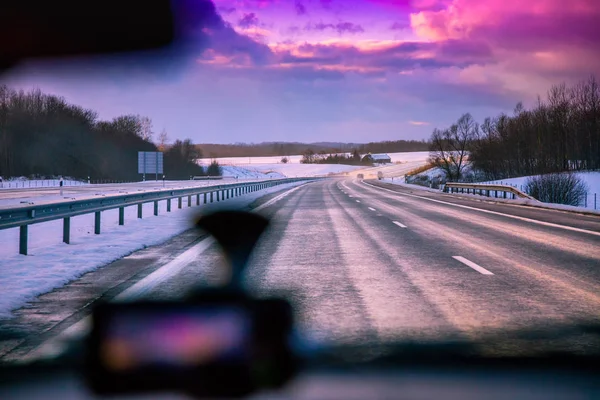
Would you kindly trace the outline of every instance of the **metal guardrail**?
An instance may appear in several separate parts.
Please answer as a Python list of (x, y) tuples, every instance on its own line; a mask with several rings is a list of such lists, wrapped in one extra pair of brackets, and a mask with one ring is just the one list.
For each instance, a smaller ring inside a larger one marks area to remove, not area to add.
[(94, 232), (100, 235), (101, 219), (101, 212), (119, 208), (119, 225), (124, 225), (124, 207), (138, 205), (138, 219), (143, 217), (143, 204), (154, 202), (154, 215), (158, 215), (158, 201), (167, 201), (167, 212), (171, 212), (171, 200), (178, 199), (178, 208), (182, 208), (183, 197), (188, 197), (188, 207), (192, 207), (192, 196), (196, 196), (196, 206), (201, 204), (200, 196), (203, 195), (203, 204), (229, 199), (229, 198), (283, 184), (301, 181), (312, 181), (316, 178), (287, 178), (274, 180), (210, 186), (199, 188), (177, 189), (169, 189), (131, 194), (103, 196), (99, 198), (63, 201), (43, 204), (44, 205), (29, 205), (0, 209), (0, 229), (20, 227), (20, 235), (19, 254), (28, 255), (28, 225), (62, 219), (63, 219), (63, 242), (70, 244), (70, 218), (75, 216), (94, 213), (95, 217)]
[[(461, 183), (446, 183), (444, 186), (443, 191), (447, 193), (459, 193), (476, 194), (489, 197), (502, 198), (508, 198), (507, 196), (515, 200), (517, 197), (537, 201), (535, 198), (511, 186), (507, 185), (481, 184)], [(501, 196), (497, 196), (500, 192)]]

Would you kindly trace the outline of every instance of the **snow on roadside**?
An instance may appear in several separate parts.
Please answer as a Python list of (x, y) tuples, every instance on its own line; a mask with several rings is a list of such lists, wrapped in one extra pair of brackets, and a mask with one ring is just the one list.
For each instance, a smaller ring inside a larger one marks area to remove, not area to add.
[[(579, 207), (560, 204), (546, 203), (528, 199), (517, 199), (489, 198), (484, 196), (473, 194), (459, 193), (461, 194), (454, 194), (451, 196), (467, 197), (483, 201), (488, 201), (497, 203), (501, 203), (519, 205), (524, 205), (533, 207), (557, 210), (577, 212), (588, 213), (600, 216), (600, 209), (594, 210), (592, 203), (592, 207)], [(434, 193), (442, 193), (440, 189), (436, 189), (414, 184), (408, 184), (400, 179), (393, 180), (388, 178), (381, 181), (404, 187), (408, 189)]]
[[(49, 187), (59, 187), (61, 180), (59, 179), (35, 179), (31, 180), (24, 177), (20, 177), (16, 178), (11, 178), (7, 180), (3, 179), (0, 183), (0, 189), (34, 188)], [(87, 185), (87, 182), (80, 181), (72, 179), (63, 179), (63, 186), (76, 186)]]
[(263, 181), (271, 178), (264, 175), (259, 178), (248, 178), (246, 177), (237, 179), (229, 177), (217, 180), (190, 180), (168, 181), (156, 181), (150, 180), (141, 182), (118, 184), (97, 184), (63, 188), (63, 196), (60, 196), (60, 190), (56, 188), (29, 190), (28, 188), (8, 191), (0, 192), (0, 208), (17, 206), (31, 204), (38, 205), (50, 202), (77, 200), (92, 198), (104, 197), (150, 191), (167, 191), (173, 189), (182, 189), (250, 182)]
[[(600, 210), (600, 171), (591, 171), (589, 172), (575, 172), (574, 174), (585, 182), (588, 188), (586, 197), (579, 208), (583, 208)], [(524, 190), (527, 180), (530, 176), (525, 176), (521, 177), (500, 180), (480, 182), (486, 184), (503, 184), (512, 186), (524, 192)]]
[(118, 226), (118, 210), (110, 210), (102, 213), (101, 235), (93, 234), (94, 218), (93, 213), (71, 218), (71, 244), (62, 244), (62, 220), (32, 225), (29, 228), (29, 256), (18, 255), (19, 229), (0, 230), (0, 241), (3, 245), (0, 249), (0, 285), (2, 292), (0, 299), (0, 318), (11, 318), (11, 311), (20, 307), (37, 296), (55, 289), (88, 272), (148, 246), (157, 245), (183, 232), (191, 227), (193, 217), (201, 212), (214, 211), (222, 207), (242, 208), (247, 206), (261, 196), (303, 184), (298, 182), (278, 186), (247, 194), (221, 202), (188, 208), (185, 200), (182, 209), (177, 209), (176, 202), (171, 213), (166, 214), (166, 201), (159, 202), (159, 216), (153, 216), (153, 203), (144, 204), (143, 210), (145, 217), (137, 220), (137, 207), (133, 206), (125, 208), (125, 226)]

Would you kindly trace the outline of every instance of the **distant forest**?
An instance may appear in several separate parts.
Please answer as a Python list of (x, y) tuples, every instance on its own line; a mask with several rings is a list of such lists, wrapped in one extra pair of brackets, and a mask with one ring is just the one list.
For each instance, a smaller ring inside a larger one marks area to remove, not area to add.
[(39, 89), (28, 92), (14, 90), (6, 86), (0, 86), (0, 176), (5, 178), (21, 176), (34, 177), (54, 177), (61, 176), (94, 180), (138, 180), (138, 151), (164, 151), (164, 171), (167, 179), (187, 179), (194, 175), (203, 175), (208, 172), (194, 162), (202, 155), (190, 140), (178, 140), (167, 147), (167, 135), (164, 130), (157, 137), (157, 144), (153, 143), (152, 123), (150, 118), (137, 115), (123, 115), (108, 121), (98, 120), (96, 112), (66, 102), (64, 98), (42, 93)]
[(362, 154), (373, 153), (405, 152), (426, 151), (430, 148), (428, 141), (405, 140), (392, 141), (363, 143), (320, 142), (316, 143), (284, 142), (243, 143), (227, 144), (198, 144), (197, 147), (206, 157), (214, 158), (221, 157), (248, 157), (301, 155), (311, 151), (316, 154), (344, 153), (345, 152), (351, 153), (357, 151)]

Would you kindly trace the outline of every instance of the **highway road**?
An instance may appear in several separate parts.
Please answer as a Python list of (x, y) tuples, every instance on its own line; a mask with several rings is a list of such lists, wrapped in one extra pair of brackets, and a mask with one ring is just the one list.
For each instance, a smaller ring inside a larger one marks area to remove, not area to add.
[[(260, 294), (276, 289), (287, 291), (299, 311), (298, 318), (305, 333), (316, 339), (341, 343), (414, 339), (424, 340), (444, 338), (481, 339), (489, 335), (530, 327), (543, 328), (584, 320), (600, 321), (600, 217), (487, 202), (461, 197), (354, 179), (331, 179), (305, 185), (266, 197), (253, 205), (255, 211), (272, 218), (272, 227), (263, 237), (253, 255), (247, 274), (248, 288)], [(218, 247), (199, 232), (189, 231), (160, 246), (148, 248), (84, 276), (53, 293), (42, 296), (29, 308), (21, 310), (14, 321), (0, 324), (0, 353), (5, 361), (31, 357), (66, 335), (65, 331), (85, 331), (83, 322), (94, 299), (124, 296), (159, 298), (177, 298), (196, 285), (213, 284), (219, 282), (222, 260)], [(546, 344), (511, 341), (490, 343), (489, 351), (528, 352)], [(569, 351), (583, 351), (599, 344), (596, 338), (577, 337), (568, 343)]]

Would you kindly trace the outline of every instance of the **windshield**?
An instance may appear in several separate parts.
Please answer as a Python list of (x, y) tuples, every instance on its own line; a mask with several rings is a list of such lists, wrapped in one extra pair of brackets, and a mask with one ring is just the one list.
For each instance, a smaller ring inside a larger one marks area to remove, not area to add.
[(592, 0), (537, 0), (275, 1), (193, 0), (173, 2), (181, 42), (167, 49), (126, 54), (29, 60), (1, 71), (0, 85), (0, 362), (15, 362), (59, 354), (63, 342), (85, 335), (91, 308), (98, 300), (175, 299), (197, 286), (217, 284), (224, 280), (221, 248), (192, 226), (195, 217), (224, 207), (261, 213), (273, 221), (252, 254), (245, 281), (251, 292), (261, 295), (283, 289), (295, 306), (303, 336), (332, 345), (454, 341), (477, 344), (479, 354), (519, 355), (553, 351), (591, 355), (600, 349), (599, 337), (579, 325), (600, 323), (600, 61), (597, 44), (600, 4)]

